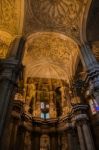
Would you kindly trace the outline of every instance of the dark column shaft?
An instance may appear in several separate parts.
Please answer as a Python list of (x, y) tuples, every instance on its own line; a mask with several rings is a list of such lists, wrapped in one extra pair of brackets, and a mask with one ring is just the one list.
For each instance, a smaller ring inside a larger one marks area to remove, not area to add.
[(84, 143), (84, 138), (81, 127), (80, 125), (77, 125), (77, 128), (79, 140), (81, 150), (86, 150), (85, 141)]
[(73, 142), (72, 134), (69, 132), (67, 134), (68, 144), (69, 150), (75, 150), (73, 149), (74, 147), (74, 146), (72, 142)]
[(26, 129), (25, 131), (24, 127), (19, 127), (17, 134), (16, 142), (15, 146), (15, 150), (24, 150), (24, 144)]
[[(11, 51), (16, 50), (17, 50), (17, 53), (14, 53), (14, 55), (10, 55), (12, 56), (8, 58), (1, 61), (1, 65), (0, 82), (0, 137), (1, 139), (2, 135), (4, 127), (6, 117), (7, 109), (8, 111), (8, 106), (10, 101), (11, 95), (13, 91), (15, 84), (19, 74), (19, 71), (21, 64), (23, 52), (23, 49), (25, 40), (21, 38), (18, 38), (18, 41), (16, 38), (16, 41), (13, 46), (13, 50), (12, 48)], [(19, 42), (24, 41), (21, 43)], [(19, 54), (20, 51), (20, 56)], [(17, 48), (16, 46), (17, 44)]]
[(95, 149), (92, 137), (89, 126), (85, 123), (82, 125), (82, 127), (85, 139), (87, 150), (95, 150)]

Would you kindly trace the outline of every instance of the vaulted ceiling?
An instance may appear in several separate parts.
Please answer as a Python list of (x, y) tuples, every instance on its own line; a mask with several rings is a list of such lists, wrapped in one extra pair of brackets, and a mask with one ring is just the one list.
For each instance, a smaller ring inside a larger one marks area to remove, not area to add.
[(26, 76), (46, 78), (52, 78), (69, 80), (69, 79), (75, 72), (75, 67), (77, 67), (78, 55), (78, 45), (70, 38), (59, 33), (51, 32), (38, 32), (28, 37), (26, 45), (26, 49), (24, 58), (23, 62), (27, 67), (26, 72)]
[(81, 26), (80, 25), (81, 19), (83, 15), (88, 2), (88, 0), (0, 0), (0, 57), (5, 57), (8, 50), (11, 42), (15, 37), (17, 35), (22, 35), (26, 37), (27, 41), (25, 47), (26, 48), (25, 55), (23, 62), (26, 65), (27, 69), (27, 73), (26, 71), (27, 76), (50, 77), (60, 78), (64, 79), (64, 78), (68, 81), (75, 72), (79, 59), (78, 56), (78, 50), (79, 52), (78, 44), (80, 44), (80, 30)]

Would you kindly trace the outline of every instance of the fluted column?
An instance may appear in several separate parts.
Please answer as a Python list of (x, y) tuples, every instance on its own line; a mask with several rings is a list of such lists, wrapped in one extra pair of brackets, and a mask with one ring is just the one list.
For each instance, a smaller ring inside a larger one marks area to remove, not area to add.
[(19, 75), (21, 66), (22, 59), (25, 40), (23, 38), (17, 37), (19, 38), (16, 38), (12, 45), (11, 49), (10, 52), (11, 50), (10, 56), (6, 59), (0, 61), (0, 139), (2, 136), (2, 134), (4, 130), (4, 126), (9, 103), (10, 103), (10, 99), (13, 92), (14, 86), (15, 88), (16, 81)]

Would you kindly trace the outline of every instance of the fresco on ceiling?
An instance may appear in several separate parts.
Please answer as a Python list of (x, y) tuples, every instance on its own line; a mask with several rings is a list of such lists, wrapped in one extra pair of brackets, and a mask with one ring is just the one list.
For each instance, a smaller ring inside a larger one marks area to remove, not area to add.
[[(39, 0), (37, 1), (33, 0), (32, 2), (31, 0), (31, 5), (33, 9), (33, 12), (36, 18), (40, 22), (47, 25), (48, 26), (64, 26), (69, 23), (72, 23), (73, 21), (73, 20), (77, 19), (77, 14), (79, 14), (81, 10), (82, 4), (82, 2), (78, 0), (69, 0), (71, 1), (65, 0)], [(49, 25), (48, 23), (49, 21)], [(43, 16), (45, 17), (42, 17)]]
[(19, 31), (22, 19), (21, 16), (21, 14), (23, 10), (20, 9), (23, 7), (22, 4), (23, 0), (22, 1), (20, 0), (0, 0), (0, 29), (12, 34), (13, 35), (15, 35), (19, 33)]
[(65, 34), (66, 35), (74, 39), (79, 40), (80, 36), (79, 30), (79, 26), (81, 18), (82, 13), (86, 6), (86, 4), (88, 0), (81, 0), (83, 1), (77, 0), (28, 0), (30, 1), (26, 1), (25, 5), (26, 13), (25, 11), (25, 16), (24, 29), (25, 34), (29, 35), (32, 33), (30, 32), (45, 31), (54, 31)]
[[(57, 33), (50, 33), (46, 32), (44, 33), (40, 33), (34, 34), (33, 38), (32, 36), (27, 40), (25, 54), (24, 58), (23, 63), (26, 67), (26, 76), (37, 77), (43, 78), (43, 77), (47, 78), (64, 79), (69, 80), (69, 76), (72, 76), (72, 73), (76, 73), (75, 72), (75, 68), (78, 55), (78, 47), (76, 43), (71, 39), (70, 38)], [(73, 69), (73, 72), (72, 71)]]

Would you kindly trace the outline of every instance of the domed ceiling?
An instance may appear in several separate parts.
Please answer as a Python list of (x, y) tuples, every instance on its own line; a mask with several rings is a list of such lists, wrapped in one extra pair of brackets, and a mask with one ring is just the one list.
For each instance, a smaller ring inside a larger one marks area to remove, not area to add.
[(26, 45), (26, 51), (23, 63), (26, 65), (26, 76), (29, 77), (34, 77), (47, 78), (64, 79), (68, 81), (71, 76), (75, 73), (75, 69), (77, 64), (78, 51), (78, 47), (76, 43), (71, 39), (67, 37), (57, 33), (51, 32), (45, 32), (43, 33), (38, 33), (34, 34), (28, 38)]

